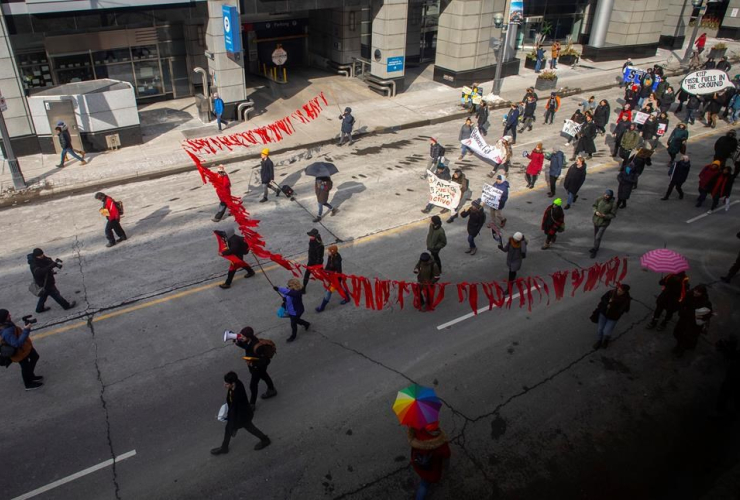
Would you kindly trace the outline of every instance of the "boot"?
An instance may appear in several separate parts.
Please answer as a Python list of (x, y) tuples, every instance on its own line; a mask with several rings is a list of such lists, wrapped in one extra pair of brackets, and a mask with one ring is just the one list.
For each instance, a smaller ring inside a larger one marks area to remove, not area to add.
[(228, 452), (228, 448), (218, 447), (219, 448), (215, 448), (211, 449), (210, 453), (213, 455), (227, 454)]
[(268, 399), (273, 397), (277, 395), (277, 391), (273, 388), (274, 389), (269, 389), (264, 393), (261, 396), (262, 399)]
[(471, 250), (470, 254), (471, 256), (476, 254), (477, 252), (477, 247), (475, 247)]
[(545, 244), (540, 248), (543, 250), (549, 249), (551, 245), (549, 242), (545, 242)]
[(264, 197), (258, 201), (261, 203), (263, 203), (268, 201), (269, 200), (265, 197)]
[(603, 349), (607, 349), (610, 341), (609, 337), (605, 337), (602, 343), (601, 348)]
[(594, 350), (597, 350), (601, 348), (603, 344), (603, 343), (602, 339), (600, 339), (592, 346)]
[(295, 335), (291, 335), (286, 341), (286, 342), (290, 343), (294, 341), (296, 338), (296, 336)]
[(265, 437), (265, 439), (261, 441), (257, 444), (255, 445), (254, 449), (258, 451), (263, 449), (270, 445), (271, 443), (269, 437)]
[(244, 277), (245, 279), (253, 277), (256, 273), (255, 272), (252, 268), (249, 268), (247, 271), (246, 275)]
[(329, 301), (327, 299), (323, 299), (320, 305), (321, 306), (316, 307), (315, 309), (317, 313), (323, 312), (325, 308)]

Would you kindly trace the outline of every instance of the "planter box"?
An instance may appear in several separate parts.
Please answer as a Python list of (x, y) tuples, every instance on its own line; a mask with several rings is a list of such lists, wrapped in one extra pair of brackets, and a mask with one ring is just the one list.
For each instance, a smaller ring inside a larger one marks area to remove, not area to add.
[(536, 65), (536, 59), (525, 58), (525, 68), (534, 70)]
[(725, 56), (727, 49), (711, 49), (707, 57), (711, 57), (715, 59), (715, 61), (719, 61), (720, 58)]
[(548, 79), (536, 78), (535, 89), (538, 90), (550, 90), (557, 89), (557, 78), (553, 79)]
[(567, 54), (569, 55), (560, 55), (557, 61), (561, 64), (568, 65), (572, 65), (577, 61), (578, 57), (579, 56)]

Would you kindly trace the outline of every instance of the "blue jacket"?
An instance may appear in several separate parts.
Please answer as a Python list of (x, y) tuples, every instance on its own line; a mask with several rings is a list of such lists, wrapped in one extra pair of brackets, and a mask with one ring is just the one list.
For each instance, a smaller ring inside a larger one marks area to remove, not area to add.
[(289, 289), (284, 287), (279, 287), (278, 290), (281, 295), (286, 299), (286, 310), (290, 316), (301, 316), (305, 310), (302, 300), (303, 295), (302, 291)]
[(345, 110), (345, 114), (342, 116), (341, 133), (350, 133), (352, 132), (355, 121), (354, 117), (350, 113), (349, 111)]
[(214, 99), (214, 114), (218, 115), (222, 115), (224, 111), (224, 104), (223, 100), (219, 97)]
[(502, 190), (502, 194), (499, 203), (499, 210), (503, 210), (508, 199), (509, 189), (509, 182), (504, 180), (501, 184), (498, 183), (494, 184), (495, 187)]
[(512, 128), (517, 126), (518, 124), (519, 114), (520, 116), (519, 108), (515, 108), (517, 109), (511, 110), (509, 111), (507, 115), (506, 128)]
[(565, 161), (565, 157), (562, 151), (558, 151), (553, 153), (550, 158), (549, 175), (553, 177), (560, 177)]
[(23, 329), (19, 338), (15, 334), (15, 330), (16, 326), (11, 322), (9, 322), (2, 325), (2, 331), (0, 335), (5, 343), (11, 345), (17, 349), (21, 348), (28, 338), (30, 334), (30, 329)]

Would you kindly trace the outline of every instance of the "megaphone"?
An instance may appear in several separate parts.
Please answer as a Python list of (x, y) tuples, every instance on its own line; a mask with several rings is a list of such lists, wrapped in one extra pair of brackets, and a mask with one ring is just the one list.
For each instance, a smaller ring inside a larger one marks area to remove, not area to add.
[(223, 341), (225, 342), (238, 340), (237, 339), (238, 334), (234, 333), (233, 331), (227, 330), (224, 332), (224, 336)]

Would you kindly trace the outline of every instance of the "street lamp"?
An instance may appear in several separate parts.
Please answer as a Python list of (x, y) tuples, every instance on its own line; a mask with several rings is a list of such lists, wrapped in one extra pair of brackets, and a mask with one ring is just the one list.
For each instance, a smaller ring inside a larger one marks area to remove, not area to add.
[(691, 3), (694, 9), (699, 9), (699, 12), (696, 18), (693, 32), (683, 58), (681, 62), (682, 65), (686, 65), (690, 58), (699, 28), (702, 16), (703, 0), (691, 0)]
[(509, 30), (509, 26), (504, 24), (504, 15), (501, 13), (495, 13), (493, 19), (495, 28), (502, 29), (502, 32), (506, 35), (498, 39), (498, 50), (497, 63), (492, 91), (494, 95), (500, 95), (502, 83), (502, 79), (501, 77), (503, 61), (505, 53), (505, 49), (508, 44)]

